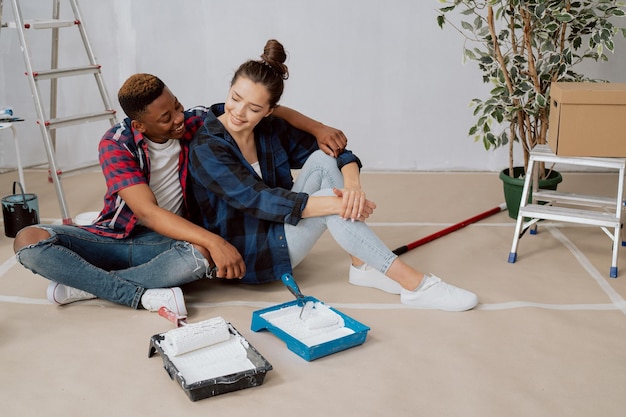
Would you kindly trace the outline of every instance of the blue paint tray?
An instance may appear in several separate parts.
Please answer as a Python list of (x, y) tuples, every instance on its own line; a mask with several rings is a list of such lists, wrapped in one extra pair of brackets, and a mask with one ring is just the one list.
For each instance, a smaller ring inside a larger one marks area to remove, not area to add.
[[(298, 301), (294, 300), (286, 303), (255, 311), (253, 313), (251, 325), (251, 330), (257, 332), (266, 329), (285, 342), (289, 350), (295, 353), (307, 361), (311, 361), (364, 343), (368, 332), (370, 328), (339, 311), (331, 307), (326, 306), (343, 319), (345, 328), (351, 329), (353, 333), (325, 342), (315, 345), (309, 346), (280, 328), (274, 325), (262, 316), (266, 313), (294, 306), (299, 306)], [(303, 299), (306, 302), (322, 303), (314, 297), (307, 296)]]

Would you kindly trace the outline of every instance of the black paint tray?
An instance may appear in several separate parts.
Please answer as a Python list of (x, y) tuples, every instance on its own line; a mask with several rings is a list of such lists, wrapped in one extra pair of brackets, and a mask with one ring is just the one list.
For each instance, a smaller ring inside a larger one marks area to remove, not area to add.
[[(208, 379), (188, 384), (185, 380), (185, 376), (177, 368), (170, 357), (164, 351), (161, 345), (165, 337), (163, 333), (152, 336), (150, 342), (149, 357), (152, 357), (155, 353), (159, 353), (163, 360), (164, 367), (171, 379), (176, 380), (181, 386), (184, 391), (191, 401), (194, 401), (230, 392), (262, 385), (267, 372), (273, 369), (271, 364), (251, 345), (247, 341), (229, 322), (228, 324), (230, 335), (239, 337), (246, 350), (248, 360), (256, 367), (241, 372)], [(211, 346), (197, 350), (200, 351), (211, 348)]]

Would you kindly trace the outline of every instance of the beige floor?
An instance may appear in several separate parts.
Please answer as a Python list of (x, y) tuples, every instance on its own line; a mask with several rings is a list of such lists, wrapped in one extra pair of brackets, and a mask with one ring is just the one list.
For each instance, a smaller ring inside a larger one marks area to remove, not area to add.
[[(415, 310), (401, 306), (398, 297), (347, 283), (348, 260), (329, 236), (324, 237), (294, 274), (302, 290), (371, 327), (365, 344), (309, 363), (294, 354), (272, 333), (250, 331), (251, 313), (260, 307), (293, 300), (281, 283), (254, 287), (207, 282), (195, 283), (184, 288), (192, 323), (220, 315), (232, 323), (273, 366), (262, 386), (192, 402), (165, 372), (160, 356), (148, 358), (149, 337), (173, 328), (171, 323), (151, 312), (136, 311), (97, 299), (62, 307), (49, 304), (44, 296), (48, 281), (23, 269), (12, 257), (12, 239), (0, 237), (0, 402), (3, 416), (256, 416), (570, 416), (623, 416), (626, 412), (626, 276), (608, 279), (611, 242), (600, 229), (563, 224), (544, 224), (536, 236), (527, 235), (521, 240), (517, 264), (507, 263), (514, 223), (503, 212), (401, 255), (403, 259), (422, 270), (435, 272), (450, 282), (477, 292), (481, 303), (474, 311), (459, 313)], [(379, 208), (369, 223), (393, 249), (501, 204), (502, 192), (496, 173), (364, 173), (364, 186)], [(63, 184), (71, 214), (100, 209), (103, 184), (98, 171), (63, 177)], [(41, 171), (27, 171), (27, 190), (39, 195), (43, 223), (58, 220), (60, 216), (54, 189)], [(610, 193), (616, 180), (607, 174), (568, 174), (560, 188), (569, 191)], [(0, 174), (0, 194), (8, 195), (17, 173)], [(626, 272), (626, 249), (619, 256)]]

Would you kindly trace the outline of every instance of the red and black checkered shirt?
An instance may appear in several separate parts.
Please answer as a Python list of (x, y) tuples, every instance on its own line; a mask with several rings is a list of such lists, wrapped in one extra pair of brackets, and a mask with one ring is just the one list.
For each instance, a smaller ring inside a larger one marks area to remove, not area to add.
[[(104, 200), (104, 207), (94, 225), (82, 227), (95, 234), (117, 238), (125, 238), (131, 233), (137, 224), (137, 218), (119, 195), (119, 191), (133, 185), (150, 183), (150, 164), (146, 140), (143, 134), (131, 128), (131, 120), (127, 119), (106, 131), (99, 143), (99, 160), (106, 182), (107, 190)], [(181, 150), (179, 161), (179, 178), (183, 194), (184, 208), (184, 217), (191, 218), (194, 211), (189, 205), (189, 196), (187, 190), (187, 183), (189, 144), (195, 133), (202, 125), (209, 109), (201, 106), (184, 111), (186, 132), (180, 140)]]

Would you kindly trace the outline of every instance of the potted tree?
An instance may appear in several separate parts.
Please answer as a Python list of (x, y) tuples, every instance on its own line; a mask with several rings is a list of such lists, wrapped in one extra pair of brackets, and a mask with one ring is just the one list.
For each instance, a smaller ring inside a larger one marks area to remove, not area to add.
[[(505, 194), (510, 217), (517, 218), (521, 189), (528, 162), (530, 150), (537, 144), (545, 144), (548, 130), (550, 84), (557, 81), (597, 81), (575, 71), (575, 67), (584, 61), (608, 60), (606, 52), (614, 52), (614, 38), (618, 35), (626, 36), (626, 29), (617, 27), (614, 23), (626, 14), (626, 3), (613, 0), (578, 1), (564, 0), (486, 0), (482, 1), (462, 0), (438, 0), (446, 6), (440, 8), (437, 22), (440, 27), (451, 26), (465, 37), (463, 51), (465, 59), (477, 62), (484, 83), (492, 83), (492, 88), (486, 98), (472, 100), (476, 120), (469, 130), (469, 135), (483, 144), (486, 150), (509, 146), (509, 166), (499, 174), (505, 183)], [(561, 180), (560, 174), (542, 167), (544, 176), (538, 185), (543, 188), (554, 188)], [(517, 166), (514, 160), (514, 143), (521, 145), (523, 152), (523, 165)], [(519, 190), (517, 196), (507, 193), (509, 184), (516, 184)]]

